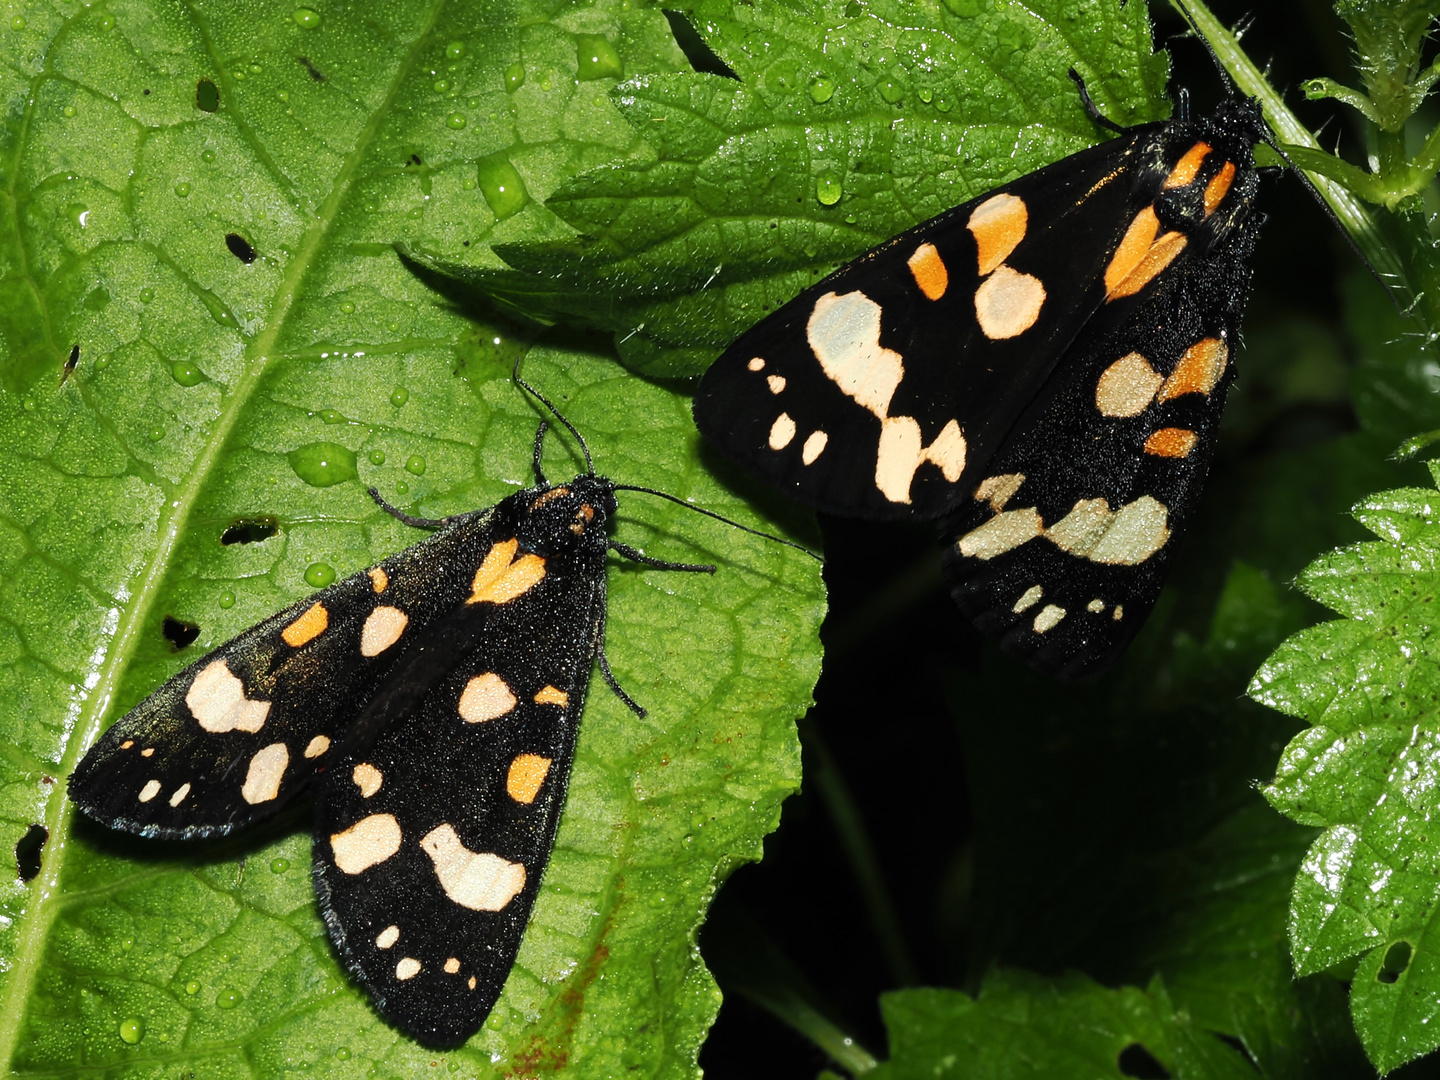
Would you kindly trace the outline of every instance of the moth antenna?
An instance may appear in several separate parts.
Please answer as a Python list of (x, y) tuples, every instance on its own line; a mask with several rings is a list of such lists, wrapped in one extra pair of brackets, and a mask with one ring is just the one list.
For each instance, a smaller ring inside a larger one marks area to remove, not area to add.
[[(1173, 5), (1178, 8), (1182, 16), (1186, 21), (1195, 37), (1199, 39), (1219, 74), (1222, 81), (1229, 89), (1232, 95), (1236, 93), (1236, 88), (1233, 80), (1225, 68), (1216, 51), (1209, 41), (1196, 28), (1190, 9), (1184, 0), (1172, 0)], [(1248, 30), (1253, 21), (1253, 16), (1244, 25), (1244, 30)]]
[(648, 716), (647, 710), (642, 707), (629, 696), (618, 683), (609, 666), (604, 649), (603, 638), (597, 648), (597, 660), (603, 677), (610, 688), (622, 702), (634, 712), (642, 720)]
[(549, 426), (548, 421), (541, 420), (534, 441), (532, 465), (537, 484), (543, 486), (548, 482), (543, 472), (542, 462), (543, 440)]
[(520, 359), (518, 357), (512, 370), (512, 380), (524, 390), (543, 404), (574, 437), (582, 450), (586, 463), (588, 475), (593, 477), (595, 473), (593, 462), (588, 446), (580, 432), (574, 426), (545, 395), (522, 379), (519, 374)]
[(615, 491), (633, 491), (647, 494), (670, 501), (689, 510), (722, 522), (744, 532), (782, 544), (800, 551), (814, 559), (823, 562), (820, 556), (799, 544), (760, 530), (750, 528), (712, 511), (699, 507), (668, 493), (644, 487), (631, 485), (615, 485)]
[(633, 561), (662, 570), (687, 572), (716, 573), (717, 567), (712, 564), (692, 564), (660, 560), (646, 555), (631, 546), (613, 540), (608, 542), (608, 548)]
[(448, 518), (436, 519), (422, 518), (409, 515), (387, 502), (375, 487), (371, 486), (366, 490), (370, 497), (387, 513), (408, 526), (426, 529), (438, 528), (448, 523)]

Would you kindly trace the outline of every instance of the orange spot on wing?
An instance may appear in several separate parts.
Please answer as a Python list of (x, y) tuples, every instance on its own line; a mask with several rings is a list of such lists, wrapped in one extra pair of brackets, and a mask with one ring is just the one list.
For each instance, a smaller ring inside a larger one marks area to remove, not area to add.
[(1228, 346), (1221, 338), (1205, 338), (1188, 348), (1157, 394), (1158, 401), (1166, 401), (1191, 393), (1209, 394), (1219, 382), (1228, 361)]
[(1028, 225), (1028, 210), (1023, 200), (1011, 194), (1002, 193), (991, 197), (975, 208), (966, 224), (977, 244), (978, 272), (981, 277), (993, 273), (1016, 248), (1024, 238)]
[(558, 689), (551, 685), (547, 685), (535, 694), (533, 699), (536, 704), (551, 704), (564, 707), (568, 706), (568, 694), (564, 691)]
[(1160, 225), (1152, 205), (1137, 214), (1106, 271), (1107, 301), (1130, 296), (1138, 292), (1163, 271), (1185, 248), (1188, 240), (1183, 233), (1172, 231), (1154, 239)]
[(472, 594), (467, 603), (489, 602), (499, 604), (506, 603), (523, 594), (540, 582), (545, 577), (545, 559), (533, 554), (526, 554), (516, 559), (518, 538), (494, 544), (477, 571), (472, 584)]
[(1196, 142), (1179, 160), (1165, 181), (1163, 186), (1167, 188), (1184, 187), (1193, 182), (1199, 171), (1205, 158), (1212, 149), (1206, 142)]
[(375, 594), (383, 593), (388, 586), (389, 580), (385, 570), (379, 567), (375, 567), (368, 572)]
[(1148, 437), (1144, 445), (1145, 453), (1155, 456), (1173, 458), (1185, 458), (1192, 452), (1198, 440), (1196, 433), (1187, 429), (1179, 428), (1164, 428), (1158, 430)]
[(925, 296), (932, 301), (940, 299), (944, 294), (948, 286), (948, 271), (934, 244), (924, 243), (917, 247), (908, 260), (908, 265), (917, 285)]
[(328, 628), (328, 612), (322, 604), (317, 602), (292, 623), (285, 627), (281, 634), (283, 640), (292, 647), (298, 648), (317, 637)]
[(1218, 207), (1230, 189), (1236, 173), (1236, 166), (1230, 162), (1226, 162), (1222, 169), (1208, 184), (1204, 193), (1204, 202), (1205, 212), (1207, 216), (1213, 213)]
[(512, 761), (507, 777), (507, 793), (517, 802), (524, 804), (531, 804), (538, 794), (552, 763), (551, 759), (528, 753), (524, 753), (516, 756)]

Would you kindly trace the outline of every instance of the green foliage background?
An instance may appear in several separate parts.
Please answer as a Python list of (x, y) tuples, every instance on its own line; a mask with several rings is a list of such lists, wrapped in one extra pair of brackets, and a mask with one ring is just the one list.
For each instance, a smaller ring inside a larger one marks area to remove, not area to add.
[[(525, 482), (536, 413), (507, 380), (514, 359), (581, 427), (605, 472), (816, 543), (814, 525), (701, 448), (688, 417), (687, 382), (739, 331), (838, 264), (906, 227), (1097, 139), (1064, 74), (1076, 66), (1105, 114), (1127, 124), (1166, 117), (1171, 58), (1151, 45), (1183, 24), (1142, 0), (698, 0), (679, 16), (638, 0), (251, 4), (19, 0), (0, 14), (0, 165), (0, 850), (44, 827), (38, 875), (0, 878), (0, 1056), (14, 1075), (55, 1076), (504, 1075), (792, 1075), (825, 1067), (888, 1076), (1360, 1077), (1429, 1074), (1440, 1037), (1436, 851), (1435, 474), (1387, 459), (1436, 440), (1435, 261), (1428, 206), (1440, 141), (1413, 113), (1438, 73), (1426, 35), (1440, 4), (1406, 0), (1283, 0), (1245, 41), (1280, 51), (1272, 82), (1356, 108), (1345, 157), (1325, 155), (1309, 136), (1335, 105), (1286, 106), (1208, 10), (1191, 5), (1199, 28), (1308, 170), (1406, 312), (1348, 263), (1292, 180), (1271, 185), (1242, 367), (1206, 505), (1149, 627), (1116, 673), (1079, 690), (1048, 686), (965, 634), (943, 597), (930, 538), (825, 525), (837, 614), (826, 630), (828, 664), (805, 728), (806, 778), (763, 865), (716, 886), (759, 850), (801, 777), (796, 726), (819, 676), (824, 589), (805, 557), (636, 495), (624, 500), (618, 537), (661, 556), (718, 562), (713, 581), (613, 567), (608, 656), (651, 717), (637, 722), (602, 686), (591, 695), (560, 841), (515, 972), (485, 1031), (452, 1055), (425, 1053), (378, 1021), (332, 959), (310, 895), (304, 806), (254, 834), (198, 848), (130, 842), (75, 821), (62, 781), (98, 732), (189, 660), (288, 601), (411, 541), (364, 496), (369, 483), (418, 514), (437, 515), (493, 502)], [(254, 544), (219, 543), (235, 522), (265, 519), (278, 531)], [(1187, 86), (1215, 81), (1194, 45), (1174, 51)], [(162, 633), (167, 617), (199, 627), (198, 641), (176, 650)], [(552, 476), (580, 467), (573, 445), (551, 443)], [(1360, 50), (1349, 90), (1345, 30)]]

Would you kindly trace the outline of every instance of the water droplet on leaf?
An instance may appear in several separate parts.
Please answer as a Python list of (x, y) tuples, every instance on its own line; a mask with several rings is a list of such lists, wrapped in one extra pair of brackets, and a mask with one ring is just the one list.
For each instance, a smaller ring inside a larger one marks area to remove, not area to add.
[(453, 60), (458, 59), (464, 56), (466, 52), (466, 47), (464, 43), (458, 40), (447, 43), (445, 54), (447, 58)]
[(606, 78), (620, 78), (623, 74), (623, 64), (616, 48), (608, 39), (599, 35), (577, 34), (575, 38), (577, 47), (577, 78), (582, 81)]
[(382, 449), (377, 449), (370, 452), (368, 456), (370, 462), (374, 465), (383, 465), (386, 460), (386, 454)]
[(146, 287), (141, 290), (139, 294), (140, 301), (147, 304), (154, 300), (155, 294), (153, 289)]
[(477, 177), (481, 192), (490, 208), (497, 218), (502, 219), (513, 215), (523, 208), (529, 201), (528, 193), (518, 172), (503, 152), (490, 155), (477, 163)]
[(225, 990), (217, 993), (215, 1005), (219, 1008), (228, 1010), (234, 1008), (243, 1000), (242, 996), (239, 992), (232, 990)]
[(171, 373), (174, 380), (182, 386), (191, 387), (203, 382), (205, 377), (197, 365), (189, 361), (178, 361), (171, 365)]
[(355, 453), (344, 446), (331, 442), (321, 441), (296, 448), (287, 454), (287, 459), (292, 469), (301, 480), (315, 487), (327, 487), (354, 479), (358, 476)]
[(390, 401), (393, 406), (398, 407), (405, 405), (409, 398), (409, 392), (405, 387), (401, 386), (395, 387), (390, 396)]
[(235, 604), (236, 598), (235, 593), (231, 589), (226, 589), (220, 596), (218, 600), (219, 606), (223, 609), (227, 609), (231, 607)]
[(448, 115), (445, 122), (448, 127), (456, 130), (463, 129), (466, 125), (467, 121), (463, 114), (457, 112)]
[[(314, 588), (323, 588), (333, 583), (336, 579), (336, 570), (328, 564), (317, 562), (308, 566), (303, 575), (307, 584)], [(275, 873), (280, 873), (284, 870), (276, 870)]]
[(137, 1044), (142, 1040), (144, 1033), (144, 1023), (139, 1017), (130, 1017), (121, 1022), (118, 1033), (122, 1041), (132, 1045)]
[(166, 432), (163, 426), (158, 425), (149, 429), (148, 436), (149, 440), (153, 442), (159, 442), (165, 437)]
[(506, 91), (512, 91), (523, 85), (526, 79), (526, 71), (521, 63), (517, 62), (508, 66), (504, 74), (504, 82)]
[(423, 455), (415, 454), (409, 457), (405, 464), (405, 469), (409, 472), (417, 476), (425, 474), (427, 463)]
[(191, 184), (184, 182), (176, 184), (174, 188), (175, 195), (182, 198), (187, 197), (191, 190)]
[(198, 982), (194, 980), (187, 982), (184, 988), (186, 994), (192, 996), (199, 992), (200, 986)]
[(281, 857), (277, 857), (271, 861), (270, 866), (272, 873), (279, 874), (283, 874), (290, 868), (290, 863), (288, 859)]
[(836, 88), (833, 80), (823, 75), (818, 75), (811, 80), (809, 87), (809, 93), (812, 100), (816, 103), (825, 103), (832, 98)]
[(11, 19), (10, 25), (12, 29), (17, 31), (25, 29), (26, 21), (24, 17), (18, 15)]
[(292, 12), (292, 17), (299, 26), (306, 29), (314, 29), (319, 27), (322, 21), (320, 13), (311, 8), (299, 7)]
[(841, 182), (836, 178), (828, 174), (818, 177), (816, 183), (816, 196), (820, 203), (827, 206), (833, 205), (840, 201), (843, 191)]

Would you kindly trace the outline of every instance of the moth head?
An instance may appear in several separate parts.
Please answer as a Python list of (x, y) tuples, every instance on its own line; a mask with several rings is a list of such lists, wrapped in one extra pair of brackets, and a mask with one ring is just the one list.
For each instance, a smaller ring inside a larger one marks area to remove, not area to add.
[(532, 531), (536, 537), (557, 537), (572, 536), (582, 540), (599, 538), (603, 541), (606, 525), (616, 509), (613, 486), (608, 481), (596, 477), (580, 476), (568, 483), (537, 489), (527, 506), (525, 530)]

